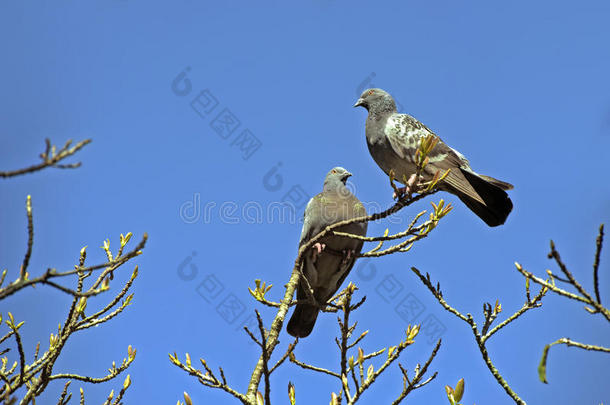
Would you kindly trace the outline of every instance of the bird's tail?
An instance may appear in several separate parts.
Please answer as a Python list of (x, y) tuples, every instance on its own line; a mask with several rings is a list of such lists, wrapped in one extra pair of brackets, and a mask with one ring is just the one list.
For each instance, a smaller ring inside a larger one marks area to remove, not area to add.
[(481, 175), (479, 174), (478, 176), (488, 182), (496, 186), (501, 188), (503, 190), (511, 190), (515, 187), (512, 184), (499, 180), (489, 176)]
[(318, 307), (308, 304), (297, 304), (293, 314), (290, 319), (287, 326), (287, 330), (290, 335), (301, 338), (306, 337), (311, 333), (315, 324), (319, 311)]
[[(492, 227), (501, 225), (505, 222), (513, 206), (512, 202), (504, 190), (508, 190), (514, 187), (510, 184), (487, 176), (478, 175), (468, 170), (460, 169), (461, 176), (455, 176), (448, 182), (452, 190), (466, 206), (484, 221), (488, 225)], [(469, 185), (462, 184), (464, 179)]]

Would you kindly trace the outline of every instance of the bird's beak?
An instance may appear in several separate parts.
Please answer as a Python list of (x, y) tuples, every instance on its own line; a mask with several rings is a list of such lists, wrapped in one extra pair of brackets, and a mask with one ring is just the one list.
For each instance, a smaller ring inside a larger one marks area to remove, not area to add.
[(343, 177), (343, 181), (345, 181), (350, 177), (352, 176), (352, 173), (348, 172), (346, 172)]
[(361, 98), (359, 98), (355, 104), (354, 103), (353, 107), (357, 107), (365, 105), (364, 104), (364, 100)]

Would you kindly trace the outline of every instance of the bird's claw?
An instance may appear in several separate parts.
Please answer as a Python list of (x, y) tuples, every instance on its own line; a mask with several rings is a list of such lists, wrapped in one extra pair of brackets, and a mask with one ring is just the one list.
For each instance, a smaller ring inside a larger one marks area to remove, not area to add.
[(324, 249), (325, 249), (326, 245), (326, 244), (318, 242), (312, 246), (313, 252), (313, 258), (314, 262)]
[(393, 195), (393, 199), (401, 199), (405, 197), (411, 197), (412, 193), (417, 191), (422, 185), (421, 181), (423, 176), (419, 176), (419, 182), (418, 179), (418, 175), (414, 172), (409, 178), (405, 184), (405, 187), (397, 188)]
[(407, 196), (407, 187), (399, 187), (401, 188), (397, 188), (396, 191), (394, 191), (392, 198), (396, 200), (397, 199), (402, 199), (406, 194)]
[(318, 242), (314, 244), (313, 247), (314, 248), (316, 249), (318, 254), (319, 254), (325, 249), (326, 245)]
[(347, 264), (354, 255), (355, 257), (355, 250), (351, 249), (347, 249), (342, 251), (343, 254), (343, 258), (341, 264), (343, 266)]

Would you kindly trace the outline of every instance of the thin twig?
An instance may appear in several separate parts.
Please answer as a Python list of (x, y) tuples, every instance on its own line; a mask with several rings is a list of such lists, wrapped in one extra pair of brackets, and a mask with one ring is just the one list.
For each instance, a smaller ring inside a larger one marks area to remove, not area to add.
[(517, 311), (512, 315), (499, 324), (495, 326), (492, 330), (486, 333), (482, 332), (482, 342), (485, 343), (491, 336), (504, 327), (515, 320), (529, 310), (538, 307), (541, 300), (549, 289), (542, 287), (538, 294), (534, 298), (534, 299), (525, 303), (522, 308)]
[(289, 345), (287, 350), (284, 354), (269, 371), (269, 374), (272, 374), (289, 356), (291, 354), (298, 343), (298, 338), (295, 338), (294, 342), (290, 344)]
[(604, 232), (604, 226), (602, 223), (599, 228), (599, 233), (596, 239), (596, 249), (593, 267), (593, 278), (594, 290), (596, 298), (598, 304), (601, 304), (601, 300), (600, 296), (598, 272), (600, 260), (601, 251), (603, 242)]
[[(483, 359), (491, 373), (497, 381), (504, 389), (507, 394), (519, 405), (525, 405), (525, 402), (516, 394), (493, 364), (485, 345), (485, 341), (478, 329), (477, 325), (470, 313), (464, 315), (446, 302), (440, 293), (432, 284), (429, 278), (423, 276), (419, 270), (412, 266), (412, 271), (416, 274), (437, 300), (445, 309), (464, 321), (470, 326)], [(488, 333), (487, 338), (507, 324), (507, 323), (499, 327), (497, 327)], [(524, 312), (517, 311), (518, 316), (513, 315), (513, 320), (515, 319)]]
[(27, 248), (25, 256), (22, 264), (20, 270), (20, 279), (25, 281), (27, 273), (27, 269), (31, 255), (32, 251), (34, 233), (33, 226), (32, 208), (31, 201), (31, 197), (32, 196), (28, 195), (26, 201), (26, 210), (28, 225), (27, 227), (28, 231), (28, 235)]
[(47, 150), (40, 155), (43, 161), (39, 164), (36, 164), (26, 168), (10, 171), (0, 171), (0, 178), (6, 178), (35, 172), (43, 169), (47, 167), (66, 168), (76, 168), (80, 166), (82, 162), (64, 165), (57, 164), (62, 160), (74, 154), (83, 147), (91, 142), (91, 139), (87, 139), (80, 142), (70, 148), (71, 140), (67, 141), (66, 145), (56, 153), (54, 153), (55, 147), (50, 148), (50, 141), (46, 139)]
[(68, 394), (67, 390), (71, 382), (72, 381), (67, 381), (65, 384), (63, 389), (60, 395), (59, 402), (58, 400), (58, 405), (63, 405), (67, 404), (70, 398), (69, 396), (66, 400), (67, 393)]
[(24, 382), (25, 368), (26, 367), (25, 360), (25, 356), (22, 343), (21, 337), (17, 327), (14, 327), (14, 334), (18, 349), (20, 365), (19, 370), (19, 377), (18, 384), (23, 384)]
[(431, 376), (420, 384), (417, 384), (421, 381), (432, 361), (436, 356), (441, 346), (441, 339), (439, 339), (429, 357), (426, 361), (423, 367), (416, 372), (413, 380), (409, 381), (406, 370), (399, 364), (399, 368), (400, 368), (405, 380), (409, 384), (404, 386), (403, 390), (397, 399), (392, 402), (392, 405), (397, 405), (412, 391), (425, 385), (431, 381), (437, 376), (437, 371)]
[(569, 283), (573, 285), (581, 295), (583, 297), (590, 303), (594, 302), (592, 298), (589, 294), (580, 284), (574, 277), (567, 267), (563, 262), (558, 252), (555, 248), (554, 242), (552, 240), (550, 243), (551, 251), (548, 255), (549, 258), (553, 258), (556, 262), (569, 281)]
[(449, 305), (444, 299), (440, 293), (432, 284), (429, 279), (423, 276), (419, 270), (415, 267), (411, 267), (411, 269), (420, 279), (432, 293), (434, 296), (445, 309), (464, 321), (468, 323), (468, 318), (462, 314), (457, 310)]
[(551, 344), (551, 345), (560, 344), (564, 344), (568, 346), (572, 346), (591, 351), (599, 351), (603, 352), (610, 353), (610, 348), (601, 346), (586, 344), (575, 341), (568, 338), (561, 338)]
[(525, 277), (557, 294), (573, 300), (579, 301), (592, 306), (595, 310), (590, 310), (591, 313), (601, 313), (610, 322), (610, 310), (606, 308), (595, 300), (588, 294), (585, 296), (581, 296), (557, 287), (553, 281), (555, 276), (549, 271), (548, 273), (551, 277), (551, 282), (542, 279), (536, 276), (532, 273), (524, 269), (519, 263), (515, 263), (515, 266), (520, 273)]
[(258, 323), (259, 330), (261, 337), (261, 349), (263, 360), (263, 371), (265, 382), (265, 401), (266, 405), (271, 405), (270, 396), (270, 372), (268, 368), (269, 358), (269, 354), (267, 350), (266, 333), (262, 319), (258, 310), (255, 310), (256, 315)]
[(341, 379), (341, 376), (339, 374), (332, 371), (324, 368), (318, 367), (304, 363), (298, 360), (293, 356), (291, 356), (290, 359), (291, 362), (305, 369), (307, 369), (318, 372), (330, 375), (339, 379)]
[[(97, 295), (104, 290), (99, 290), (91, 289), (87, 292), (81, 293), (58, 284), (50, 280), (54, 278), (64, 277), (77, 274), (80, 272), (88, 272), (100, 269), (105, 269), (104, 274), (119, 267), (134, 257), (140, 255), (142, 250), (145, 246), (148, 237), (146, 232), (136, 247), (131, 251), (127, 253), (117, 260), (96, 265), (84, 267), (76, 266), (74, 270), (59, 272), (52, 268), (47, 270), (43, 275), (36, 278), (25, 280), (21, 278), (15, 282), (10, 284), (3, 288), (0, 288), (0, 300), (9, 296), (26, 287), (38, 284), (43, 284), (48, 285), (68, 294), (73, 296), (86, 297)], [(103, 277), (96, 282), (96, 287), (103, 281)]]

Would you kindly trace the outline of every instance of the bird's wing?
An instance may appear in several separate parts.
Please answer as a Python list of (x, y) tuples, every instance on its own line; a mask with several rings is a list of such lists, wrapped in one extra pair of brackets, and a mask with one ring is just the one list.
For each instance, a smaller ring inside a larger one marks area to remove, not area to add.
[(420, 139), (432, 133), (428, 128), (414, 118), (406, 114), (393, 114), (388, 117), (385, 125), (384, 132), (394, 152), (400, 157), (412, 161), (420, 142)]
[[(388, 118), (385, 129), (386, 136), (392, 148), (396, 154), (402, 158), (410, 161), (414, 161), (415, 154), (419, 146), (422, 139), (430, 135), (438, 136), (426, 126), (410, 115), (404, 114), (394, 114)], [(441, 162), (441, 166), (454, 167), (460, 167), (464, 162), (468, 163), (465, 157), (446, 145), (439, 138), (439, 142), (433, 150), (428, 155), (430, 162)]]
[[(482, 202), (480, 197), (465, 178), (460, 169), (472, 172), (468, 160), (461, 153), (446, 145), (439, 137), (439, 141), (433, 150), (428, 155), (429, 161), (423, 173), (430, 179), (437, 171), (441, 174), (450, 169), (452, 169), (444, 180), (452, 189), (471, 196), (475, 200)], [(394, 114), (388, 118), (385, 129), (386, 136), (394, 152), (403, 159), (414, 163), (416, 152), (420, 144), (421, 139), (429, 135), (438, 136), (427, 127), (416, 119), (406, 114)]]
[(385, 129), (385, 134), (393, 150), (398, 156), (411, 162), (414, 162), (415, 155), (422, 139), (427, 136), (433, 135), (440, 139), (436, 146), (428, 155), (432, 175), (438, 170), (446, 170), (450, 168), (469, 168), (469, 161), (460, 153), (448, 146), (430, 129), (413, 117), (407, 114), (394, 114), (388, 118)]
[(316, 213), (319, 207), (321, 198), (321, 193), (310, 199), (308, 203), (304, 212), (303, 223), (302, 231), (299, 243), (299, 247), (301, 246), (314, 236), (313, 231), (316, 224)]
[[(321, 269), (320, 274), (325, 274), (330, 277), (336, 274), (340, 276), (332, 288), (327, 288), (327, 295), (323, 297), (323, 300), (328, 300), (336, 293), (351, 270), (361, 251), (364, 242), (356, 239), (347, 239), (339, 236), (332, 236), (328, 239), (330, 244), (333, 239), (336, 241), (346, 241), (345, 249), (353, 250), (355, 254), (348, 260), (343, 260), (336, 262), (336, 269)], [(368, 215), (366, 210), (358, 198), (353, 195), (345, 196), (336, 195), (329, 198), (332, 206), (342, 206), (347, 209), (343, 214), (341, 219), (350, 219)], [(361, 223), (355, 223), (339, 229), (340, 231), (366, 237), (368, 222)]]

